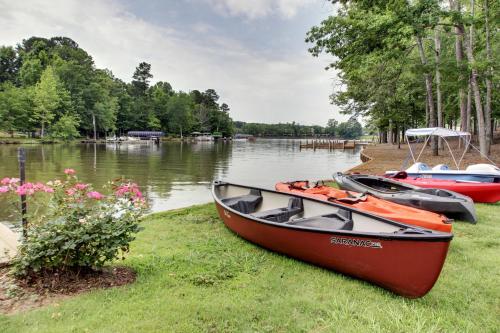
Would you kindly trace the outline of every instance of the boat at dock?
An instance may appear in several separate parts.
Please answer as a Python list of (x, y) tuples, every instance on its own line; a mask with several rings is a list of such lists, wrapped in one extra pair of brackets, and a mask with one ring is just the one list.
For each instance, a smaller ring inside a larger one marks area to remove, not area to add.
[[(436, 127), (434, 128), (426, 128), (410, 129), (405, 132), (406, 143), (408, 141), (410, 155), (413, 160), (413, 164), (404, 171), (411, 177), (451, 180), (464, 181), (470, 181), (492, 183), (500, 183), (500, 169), (486, 156), (481, 153), (475, 146), (471, 144), (471, 133)], [(431, 137), (437, 137), (441, 139), (448, 148), (456, 169), (451, 169), (447, 164), (441, 164), (431, 167), (425, 163), (418, 162)], [(477, 150), (482, 157), (488, 160), (491, 164), (484, 163), (469, 165), (464, 169), (460, 169), (460, 165), (465, 155), (471, 149)], [(463, 140), (463, 152), (460, 158), (456, 158), (448, 142), (448, 138), (458, 138), (460, 144)], [(426, 138), (418, 155), (414, 152), (410, 143), (412, 137), (424, 137)], [(398, 170), (385, 171), (387, 176), (392, 176), (399, 172)]]
[(439, 276), (446, 258), (452, 234), (407, 225), (338, 204), (300, 196), (252, 187), (216, 181), (211, 188), (218, 214), (228, 228), (243, 238), (267, 249), (373, 283), (403, 296), (413, 298), (422, 297), (431, 290)]
[(192, 139), (197, 142), (212, 142), (216, 139), (214, 139), (214, 136), (209, 133), (196, 132), (192, 132), (194, 133), (191, 133)]
[(354, 174), (348, 175), (340, 173), (336, 173), (333, 178), (341, 188), (345, 190), (367, 193), (379, 198), (399, 204), (432, 212), (443, 214), (451, 218), (467, 221), (475, 223), (477, 219), (474, 203), (470, 197), (446, 189), (426, 188), (415, 186), (417, 184), (405, 184), (385, 177), (368, 175)]
[(400, 172), (395, 175), (391, 176), (391, 179), (405, 185), (411, 185), (429, 189), (439, 189), (451, 191), (470, 197), (474, 202), (483, 203), (495, 203), (500, 201), (500, 183), (496, 182), (480, 182), (457, 180), (436, 179), (413, 177), (410, 176), (404, 172)]
[(297, 181), (293, 182), (284, 182), (276, 184), (275, 189), (280, 192), (290, 193), (336, 203), (374, 214), (403, 223), (445, 232), (451, 232), (452, 228), (451, 220), (445, 216), (424, 210), (406, 206), (386, 200), (378, 198), (370, 194), (347, 191), (338, 189), (318, 183), (312, 186), (308, 181)]

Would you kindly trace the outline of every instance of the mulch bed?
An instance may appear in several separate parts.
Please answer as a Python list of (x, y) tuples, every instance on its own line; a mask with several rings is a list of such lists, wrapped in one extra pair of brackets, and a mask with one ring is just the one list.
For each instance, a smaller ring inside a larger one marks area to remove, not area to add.
[(60, 300), (68, 297), (95, 289), (108, 288), (126, 285), (134, 282), (136, 278), (135, 272), (129, 267), (118, 266), (116, 267), (107, 267), (100, 271), (86, 271), (66, 273), (46, 273), (20, 280), (10, 276), (8, 268), (0, 268), (0, 313), (10, 314), (50, 304), (56, 303)]

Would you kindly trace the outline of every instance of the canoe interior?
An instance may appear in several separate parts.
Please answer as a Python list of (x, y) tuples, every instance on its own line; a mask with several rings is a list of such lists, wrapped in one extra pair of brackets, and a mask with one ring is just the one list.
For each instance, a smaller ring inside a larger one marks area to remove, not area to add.
[(253, 190), (246, 187), (230, 184), (225, 184), (214, 187), (214, 195), (225, 205), (241, 213), (249, 215), (254, 218), (276, 223), (281, 223), (306, 228), (313, 228), (317, 230), (342, 230), (365, 233), (384, 233), (389, 234), (426, 233), (431, 231), (417, 229), (394, 222), (394, 223), (358, 213), (354, 210), (349, 210), (326, 203), (296, 197), (282, 193), (262, 190)]

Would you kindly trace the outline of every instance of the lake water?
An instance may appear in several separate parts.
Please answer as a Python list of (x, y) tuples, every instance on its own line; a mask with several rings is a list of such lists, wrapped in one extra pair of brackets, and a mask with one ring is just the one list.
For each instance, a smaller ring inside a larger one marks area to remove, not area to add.
[[(267, 188), (274, 188), (274, 184), (279, 181), (303, 179), (331, 179), (333, 172), (346, 170), (360, 163), (359, 150), (299, 150), (299, 140), (259, 139), (254, 142), (185, 143), (167, 142), (158, 146), (150, 144), (124, 144), (120, 145), (88, 144), (26, 145), (26, 176), (28, 181), (46, 181), (63, 176), (64, 168), (74, 168), (82, 181), (93, 183), (96, 188), (111, 179), (122, 176), (133, 180), (139, 184), (147, 197), (153, 212), (183, 207), (211, 201), (210, 184), (214, 179), (218, 179)], [(17, 145), (0, 145), (0, 178), (18, 176), (17, 155)], [(0, 219), (6, 219), (5, 202), (0, 201)]]

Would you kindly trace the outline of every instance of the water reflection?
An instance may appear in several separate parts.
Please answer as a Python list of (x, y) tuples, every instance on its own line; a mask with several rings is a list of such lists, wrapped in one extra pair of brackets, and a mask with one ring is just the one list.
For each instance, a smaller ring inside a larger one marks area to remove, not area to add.
[[(29, 181), (46, 181), (61, 176), (64, 168), (74, 168), (83, 181), (90, 182), (99, 187), (109, 180), (121, 176), (132, 179), (140, 184), (147, 196), (153, 211), (171, 209), (211, 201), (209, 186), (212, 180), (220, 178), (235, 182), (271, 188), (279, 180), (302, 179), (319, 179), (330, 178), (333, 172), (347, 169), (359, 163), (359, 150), (350, 150), (329, 152), (325, 150), (299, 150), (299, 142), (295, 140), (262, 140), (254, 142), (184, 143), (164, 143), (160, 145), (146, 144), (99, 145), (93, 144), (29, 145), (25, 146), (27, 155), (26, 172)], [(17, 145), (0, 145), (0, 177), (17, 175)], [(0, 202), (0, 218), (5, 218), (5, 202)]]

